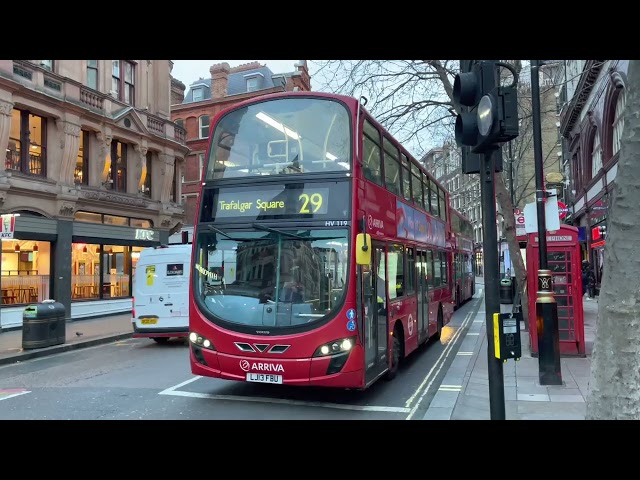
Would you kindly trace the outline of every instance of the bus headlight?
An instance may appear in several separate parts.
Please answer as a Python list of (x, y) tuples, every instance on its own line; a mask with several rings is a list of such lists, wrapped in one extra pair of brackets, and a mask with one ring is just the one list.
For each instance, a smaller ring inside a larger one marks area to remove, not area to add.
[(345, 338), (336, 340), (322, 345), (317, 348), (313, 356), (318, 357), (329, 356), (342, 353), (348, 352), (352, 349), (355, 344), (355, 337)]
[(195, 332), (191, 332), (189, 335), (189, 340), (195, 345), (211, 350), (215, 350), (213, 343), (208, 339), (200, 335)]

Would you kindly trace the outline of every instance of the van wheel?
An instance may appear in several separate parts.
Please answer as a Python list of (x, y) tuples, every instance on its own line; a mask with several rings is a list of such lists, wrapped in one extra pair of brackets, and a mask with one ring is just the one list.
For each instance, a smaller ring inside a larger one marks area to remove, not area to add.
[(168, 342), (169, 338), (170, 337), (154, 337), (152, 338), (156, 343), (160, 344), (164, 344)]

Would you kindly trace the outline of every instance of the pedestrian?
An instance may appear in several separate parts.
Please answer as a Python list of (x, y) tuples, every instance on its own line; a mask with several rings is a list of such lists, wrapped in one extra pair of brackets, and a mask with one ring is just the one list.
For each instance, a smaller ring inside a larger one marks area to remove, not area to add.
[(586, 293), (588, 299), (594, 299), (595, 283), (595, 274), (588, 261), (584, 260), (582, 266), (582, 276), (583, 298)]

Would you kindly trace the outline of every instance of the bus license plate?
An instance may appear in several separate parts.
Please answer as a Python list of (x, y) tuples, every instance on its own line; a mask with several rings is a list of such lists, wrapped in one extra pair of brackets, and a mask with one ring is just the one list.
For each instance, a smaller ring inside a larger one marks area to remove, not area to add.
[(267, 374), (259, 373), (246, 373), (246, 381), (250, 382), (263, 383), (278, 384), (282, 384), (282, 379), (283, 379), (282, 375)]
[(156, 324), (157, 324), (158, 320), (158, 318), (145, 318), (140, 320), (141, 324), (145, 325)]

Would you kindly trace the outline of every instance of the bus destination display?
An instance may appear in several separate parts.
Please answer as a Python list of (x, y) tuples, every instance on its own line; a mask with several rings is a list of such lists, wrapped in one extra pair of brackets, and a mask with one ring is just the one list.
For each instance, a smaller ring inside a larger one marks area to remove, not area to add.
[(202, 217), (201, 221), (242, 219), (293, 218), (347, 218), (349, 201), (348, 194), (348, 184), (344, 182), (338, 182), (330, 185), (326, 183), (311, 183), (282, 185), (257, 189), (248, 187), (214, 189), (205, 193), (205, 201), (210, 207), (211, 220)]

